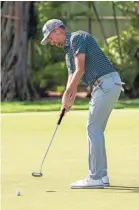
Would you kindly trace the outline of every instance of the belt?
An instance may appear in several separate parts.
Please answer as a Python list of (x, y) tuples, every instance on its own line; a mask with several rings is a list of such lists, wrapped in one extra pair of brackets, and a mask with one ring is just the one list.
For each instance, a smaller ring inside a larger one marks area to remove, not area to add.
[(100, 84), (101, 80), (97, 79), (99, 80), (97, 80), (93, 83), (93, 87), (94, 85), (95, 87)]
[[(101, 83), (103, 79), (114, 76), (118, 76), (120, 75), (116, 72), (111, 72), (113, 73), (110, 73), (98, 78), (93, 84), (92, 87), (93, 88), (100, 84)], [(126, 83), (122, 82), (119, 84), (120, 83), (115, 83), (116, 85), (120, 85), (121, 87), (121, 89), (124, 93), (124, 88), (121, 86), (125, 84)]]
[(99, 85), (103, 79), (110, 77), (120, 75), (116, 72), (112, 72), (112, 73), (107, 74), (100, 77), (91, 85), (95, 86)]

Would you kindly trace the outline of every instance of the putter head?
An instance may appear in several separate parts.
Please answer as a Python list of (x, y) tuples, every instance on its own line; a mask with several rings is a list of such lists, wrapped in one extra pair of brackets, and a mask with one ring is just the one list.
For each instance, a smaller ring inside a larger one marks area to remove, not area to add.
[(34, 172), (33, 171), (32, 176), (37, 177), (42, 177), (44, 175), (40, 172)]

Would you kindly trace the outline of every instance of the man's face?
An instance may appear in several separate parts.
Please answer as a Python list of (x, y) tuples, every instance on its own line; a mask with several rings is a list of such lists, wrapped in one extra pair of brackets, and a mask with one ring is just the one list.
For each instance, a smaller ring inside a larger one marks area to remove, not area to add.
[(62, 47), (64, 44), (64, 39), (65, 41), (64, 36), (60, 29), (56, 29), (55, 31), (51, 32), (47, 39), (48, 39), (49, 43), (52, 45), (54, 45), (58, 47)]

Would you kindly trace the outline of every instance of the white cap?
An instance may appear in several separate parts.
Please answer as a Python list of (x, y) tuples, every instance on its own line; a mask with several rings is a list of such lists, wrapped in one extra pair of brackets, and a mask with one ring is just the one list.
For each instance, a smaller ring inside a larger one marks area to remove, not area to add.
[(63, 25), (64, 26), (63, 22), (61, 20), (55, 19), (50, 19), (52, 20), (48, 20), (43, 27), (42, 32), (44, 37), (41, 42), (42, 45), (46, 45), (48, 42), (47, 38), (51, 32), (57, 28), (58, 27), (62, 26)]

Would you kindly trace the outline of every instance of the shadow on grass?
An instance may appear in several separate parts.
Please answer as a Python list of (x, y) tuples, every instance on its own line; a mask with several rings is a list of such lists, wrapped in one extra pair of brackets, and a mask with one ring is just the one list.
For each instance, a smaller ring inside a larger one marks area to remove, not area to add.
[(109, 192), (114, 191), (116, 192), (117, 190), (117, 193), (139, 193), (139, 187), (126, 186), (110, 185), (111, 186), (106, 186), (103, 188), (82, 188), (82, 189), (80, 188), (72, 189), (73, 191), (77, 191), (76, 190), (81, 192), (92, 191), (98, 190), (102, 192), (105, 191)]
[(106, 189), (115, 190), (124, 191), (128, 191), (134, 193), (139, 193), (139, 187), (125, 186), (116, 186), (110, 185), (110, 186), (103, 188)]

